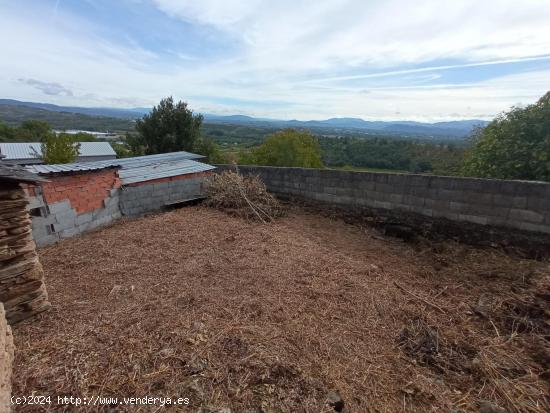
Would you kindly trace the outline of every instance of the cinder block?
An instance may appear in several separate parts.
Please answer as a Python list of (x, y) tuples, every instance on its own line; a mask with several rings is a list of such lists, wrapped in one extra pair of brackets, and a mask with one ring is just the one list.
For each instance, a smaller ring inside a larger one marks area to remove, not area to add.
[(353, 198), (354, 197), (342, 195), (344, 196), (337, 195), (334, 199), (333, 203), (334, 202), (338, 204), (347, 205), (351, 205), (355, 204), (355, 199)]
[(452, 190), (446, 189), (438, 189), (437, 194), (437, 198), (440, 200), (450, 201), (454, 201), (459, 202), (464, 200), (465, 199), (465, 195), (463, 191)]
[(70, 222), (74, 223), (75, 220), (77, 215), (75, 211), (71, 209), (66, 211), (57, 213), (55, 214), (57, 222), (61, 224), (65, 222)]
[(405, 197), (401, 194), (390, 194), (389, 196), (389, 200), (390, 202), (395, 204), (399, 204), (403, 202), (403, 197)]
[(536, 224), (525, 222), (521, 222), (518, 227), (520, 229), (527, 231), (545, 233), (550, 233), (550, 226), (544, 225)]
[(520, 207), (518, 208), (527, 208), (531, 210), (544, 211), (550, 211), (550, 198), (534, 197), (530, 197), (528, 198), (521, 198), (525, 200), (526, 200), (526, 206)]
[(390, 193), (393, 193), (395, 189), (393, 185), (390, 185), (385, 183), (381, 183), (377, 182), (375, 186), (376, 193), (377, 192)]
[(409, 180), (409, 184), (412, 186), (419, 186), (423, 188), (427, 188), (429, 186), (431, 177), (423, 175), (411, 175)]
[(64, 200), (64, 201), (57, 202), (52, 204), (48, 204), (48, 208), (51, 214), (55, 214), (63, 212), (72, 209), (71, 206), (70, 202), (68, 200)]
[(540, 223), (544, 222), (544, 215), (534, 211), (529, 210), (517, 209), (512, 208), (509, 212), (509, 218), (513, 220), (524, 221), (535, 223)]
[(390, 202), (384, 201), (375, 200), (372, 205), (376, 208), (387, 209), (392, 209), (392, 205)]
[(358, 188), (369, 191), (374, 191), (376, 186), (376, 183), (372, 181), (362, 179), (364, 180), (359, 181), (357, 185)]
[(61, 238), (69, 238), (79, 234), (80, 233), (78, 229), (79, 228), (70, 228), (72, 229), (68, 229), (64, 230), (59, 234)]
[(90, 213), (85, 213), (77, 216), (75, 220), (75, 225), (79, 226), (80, 225), (88, 223), (92, 221), (92, 214)]
[(425, 200), (424, 198), (412, 195), (407, 195), (403, 197), (403, 203), (413, 206), (419, 206), (421, 207), (425, 205)]
[(431, 208), (421, 207), (422, 208), (418, 208), (418, 213), (422, 214), (420, 215), (431, 216), (429, 217), (433, 216), (433, 210)]
[(473, 223), (481, 225), (487, 225), (488, 223), (488, 218), (486, 217), (482, 217), (473, 215), (463, 214), (459, 214), (458, 219), (462, 221), (472, 222)]
[(349, 197), (353, 195), (353, 190), (343, 185), (335, 188), (335, 193), (337, 196), (344, 197), (346, 196)]
[(492, 216), (487, 218), (487, 224), (491, 226), (499, 227), (503, 227), (507, 226), (507, 218), (503, 217), (500, 217)]

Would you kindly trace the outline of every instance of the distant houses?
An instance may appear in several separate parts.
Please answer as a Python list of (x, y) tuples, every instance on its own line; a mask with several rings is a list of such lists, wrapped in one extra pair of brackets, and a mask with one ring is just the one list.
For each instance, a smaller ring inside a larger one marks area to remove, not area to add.
[(92, 136), (100, 140), (116, 141), (120, 140), (122, 136), (120, 133), (110, 132), (100, 132), (84, 130), (71, 129), (67, 130), (53, 130), (57, 134), (63, 133), (65, 134), (74, 135), (84, 133)]
[[(23, 165), (34, 164), (42, 164), (41, 154), (41, 144), (36, 142), (18, 143), (0, 143), (0, 156), (3, 162), (7, 163)], [(77, 162), (83, 162), (107, 160), (116, 159), (116, 153), (108, 142), (80, 142), (80, 152)]]

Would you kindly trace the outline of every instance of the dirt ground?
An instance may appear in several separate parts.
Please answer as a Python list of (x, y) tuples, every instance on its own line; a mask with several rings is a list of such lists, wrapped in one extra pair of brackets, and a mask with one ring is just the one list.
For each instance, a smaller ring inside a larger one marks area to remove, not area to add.
[[(14, 335), (17, 348), (13, 382), (13, 395), (134, 397), (161, 396), (190, 398), (188, 406), (83, 406), (65, 411), (290, 412), (550, 412), (550, 271), (548, 263), (511, 258), (495, 250), (482, 250), (454, 244), (408, 244), (362, 228), (296, 209), (271, 224), (251, 223), (199, 205), (116, 225), (39, 250), (53, 310), (15, 326)], [(16, 411), (59, 411), (62, 407), (54, 405), (19, 407)]]

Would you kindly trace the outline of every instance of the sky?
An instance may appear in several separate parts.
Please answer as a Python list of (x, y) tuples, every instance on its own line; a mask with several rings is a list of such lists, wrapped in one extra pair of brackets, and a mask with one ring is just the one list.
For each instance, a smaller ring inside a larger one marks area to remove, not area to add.
[(238, 114), (281, 119), (324, 119), (334, 117), (357, 117), (370, 120), (404, 120), (433, 121), (477, 118), (489, 119), (513, 106), (531, 104), (550, 89), (550, 0), (536, 0), (193, 0), (0, 0), (0, 98), (89, 107), (151, 107), (167, 96), (186, 101), (194, 111), (224, 115)]

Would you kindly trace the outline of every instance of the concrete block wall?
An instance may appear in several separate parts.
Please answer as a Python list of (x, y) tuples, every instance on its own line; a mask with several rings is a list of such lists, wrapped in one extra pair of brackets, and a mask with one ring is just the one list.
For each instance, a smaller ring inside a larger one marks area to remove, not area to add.
[[(342, 206), (371, 208), (411, 213), (430, 218), (444, 218), (452, 221), (550, 234), (550, 183), (536, 182), (496, 180), (389, 173), (352, 172), (336, 170), (250, 166), (239, 166), (240, 173), (259, 175), (271, 192), (314, 201), (319, 201)], [(230, 169), (230, 166), (218, 165), (219, 170)]]
[(137, 183), (122, 187), (120, 198), (120, 210), (124, 215), (133, 216), (138, 216), (147, 213), (159, 210), (167, 205), (203, 197), (203, 183), (206, 178), (212, 172), (200, 172), (202, 173), (189, 174)]

